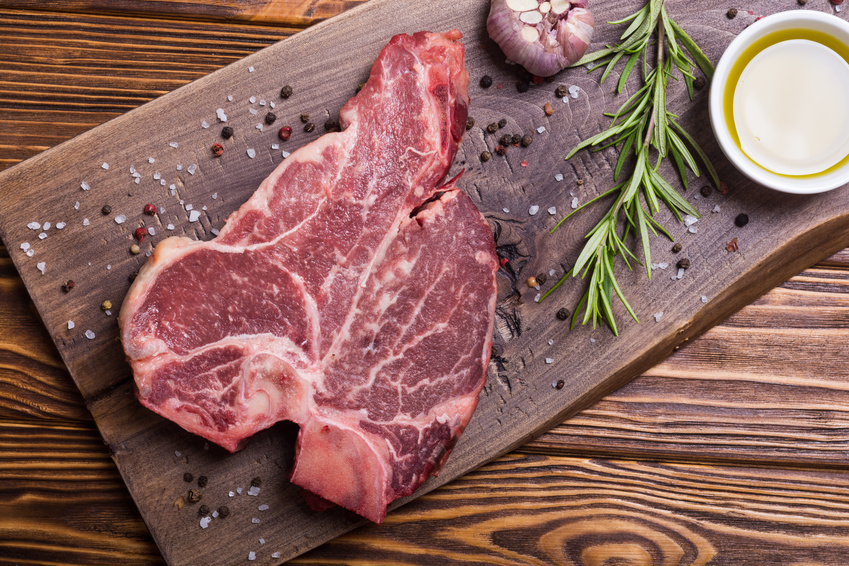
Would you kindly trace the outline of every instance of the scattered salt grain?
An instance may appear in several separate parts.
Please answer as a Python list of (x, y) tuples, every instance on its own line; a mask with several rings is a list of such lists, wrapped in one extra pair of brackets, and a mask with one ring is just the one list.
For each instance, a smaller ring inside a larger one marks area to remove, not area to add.
[(134, 166), (134, 164), (131, 164), (129, 168), (129, 172), (132, 174), (134, 174), (137, 172)]
[(579, 96), (579, 87), (575, 85), (571, 86), (570, 86), (568, 90), (570, 95), (573, 99), (577, 99)]
[(662, 311), (654, 314), (653, 316), (656, 322), (659, 322), (664, 313)]
[(176, 451), (176, 449), (174, 453), (176, 458), (181, 458), (182, 454), (180, 451)]
[(202, 128), (207, 129), (210, 127), (210, 124), (204, 120), (201, 123)]
[(269, 107), (273, 109), (275, 108), (275, 103), (272, 101), (269, 102)]
[(81, 185), (82, 190), (86, 191), (90, 190), (91, 187), (90, 186), (87, 182), (83, 181), (82, 180), (80, 187)]
[(112, 314), (111, 310), (105, 310), (104, 312), (106, 316), (111, 316)]
[(84, 226), (89, 226), (90, 224), (90, 222), (88, 218), (84, 218), (82, 224)]
[(590, 343), (593, 344), (597, 341), (596, 340), (595, 338), (590, 338)]
[(552, 358), (545, 358), (545, 363), (548, 364), (552, 364), (554, 361), (554, 359)]
[(34, 249), (30, 249), (26, 251), (26, 255), (29, 257), (33, 257), (34, 253)]
[(111, 264), (107, 264), (106, 268), (107, 270), (111, 270)]
[(46, 263), (47, 262), (38, 262), (36, 266), (39, 271), (43, 274), (45, 273)]
[(284, 159), (288, 157), (289, 157), (290, 153), (284, 150), (284, 151), (281, 152), (281, 154)]
[(167, 226), (167, 228), (169, 231), (173, 231), (175, 228), (176, 227), (172, 224), (170, 222)]
[(179, 164), (176, 166), (176, 170), (178, 171), (182, 171), (183, 167), (181, 164)]
[(153, 175), (154, 180), (159, 180), (161, 177), (161, 172), (156, 171)]
[(537, 293), (533, 301), (538, 303), (541, 299), (541, 294), (539, 293)]
[(216, 510), (217, 511), (213, 511), (212, 516), (211, 514), (212, 518), (217, 518), (219, 516), (219, 512)]
[(207, 210), (207, 206), (205, 205), (203, 205), (201, 209), (201, 210), (205, 211)]
[(75, 324), (72, 320), (68, 320), (67, 325), (68, 330), (72, 330), (75, 326)]
[(211, 198), (214, 200), (217, 199), (218, 195), (217, 191), (216, 193), (211, 194)]
[(236, 494), (232, 491), (229, 491), (228, 496), (230, 497), (234, 497), (235, 495)]
[(677, 274), (677, 279), (682, 279), (684, 274), (685, 270), (684, 268), (679, 268)]
[(215, 228), (213, 228), (210, 230), (213, 235), (216, 236), (219, 234), (219, 230)]
[(263, 124), (261, 123), (259, 123), (254, 127), (260, 131), (263, 131)]
[(269, 505), (265, 504), (261, 504), (263, 505), (258, 506), (258, 510), (261, 511), (265, 511), (269, 509)]
[(194, 163), (190, 165), (186, 169), (189, 174), (194, 175), (197, 170), (198, 166), (196, 163)]
[(207, 516), (200, 518), (200, 527), (204, 529), (206, 529), (211, 521), (211, 518)]
[(86, 338), (90, 340), (94, 339), (96, 335), (95, 334), (94, 332), (90, 330), (86, 330), (84, 334)]
[(30, 222), (27, 226), (29, 229), (34, 230), (40, 230), (41, 228), (41, 224), (37, 222)]
[(254, 108), (250, 108), (249, 111), (252, 115), (256, 115), (258, 114), (258, 110)]
[(251, 159), (255, 158), (256, 154), (256, 153), (255, 149), (251, 148), (248, 148), (246, 152), (250, 159), (251, 157)]
[(564, 96), (562, 99), (562, 101), (564, 104), (568, 104), (569, 103), (569, 99), (568, 96)]
[(249, 100), (251, 104), (254, 104), (256, 101), (257, 100), (255, 96), (251, 96)]
[(41, 232), (38, 236), (39, 239), (42, 240), (46, 238), (47, 236), (48, 235), (44, 232)]
[(536, 129), (537, 133), (541, 134), (546, 131), (546, 128), (543, 126), (541, 126)]
[(219, 107), (216, 111), (216, 115), (218, 119), (222, 122), (226, 122), (227, 121), (227, 117), (223, 109)]
[(233, 95), (228, 95), (227, 98), (228, 101), (232, 102), (234, 99)]
[(119, 224), (123, 224), (126, 220), (126, 215), (122, 214), (120, 214), (114, 218), (115, 223), (121, 225)]
[(166, 184), (166, 180), (165, 179), (161, 179), (160, 181), (160, 185), (163, 186), (167, 185)]
[(272, 144), (271, 147), (272, 150), (278, 150), (279, 148), (279, 144)]
[(192, 211), (190, 212), (189, 221), (192, 223), (197, 222), (201, 215), (200, 211)]
[(134, 179), (134, 183), (137, 184), (141, 183), (140, 182), (140, 178), (138, 177)]
[(532, 205), (529, 209), (529, 215), (533, 216), (537, 214), (539, 210), (539, 206), (535, 205)]
[(24, 242), (20, 244), (20, 249), (26, 252), (26, 251), (30, 249), (31, 246), (30, 245), (28, 242)]
[(506, 214), (510, 212), (511, 211), (507, 208), (505, 207), (501, 209), (503, 210), (502, 211)]
[(266, 101), (264, 100), (260, 100), (259, 102), (260, 106), (266, 106)]
[(557, 173), (554, 177), (554, 179), (558, 182), (559, 182), (563, 181), (564, 177), (561, 173)]
[(248, 492), (248, 495), (252, 496), (256, 496), (260, 493), (260, 488), (257, 486), (251, 486)]
[(270, 556), (273, 558), (279, 558), (281, 557), (281, 553), (279, 552), (275, 552)]
[(42, 227), (43, 230), (49, 230), (51, 226), (51, 223), (49, 222), (45, 222)]
[(554, 269), (550, 269), (548, 273), (549, 276), (552, 277), (555, 275), (556, 271)]
[(692, 234), (696, 234), (698, 230), (696, 226), (692, 226), (688, 228), (688, 232)]
[[(248, 559), (249, 561), (253, 561), (256, 559), (256, 555), (254, 551), (250, 551), (248, 555)], [(251, 66), (251, 73), (253, 68)]]
[(155, 235), (155, 231), (154, 227), (149, 227), (147, 228), (149, 235), (153, 236)]
[(250, 66), (248, 69), (248, 71), (251, 73), (255, 71), (253, 70), (255, 70), (253, 66)]
[(74, 208), (75, 210), (79, 210), (80, 204), (78, 200), (76, 203), (75, 201)]
[(260, 519), (255, 517), (251, 519), (251, 523), (254, 524), (258, 524), (260, 523)]
[(263, 545), (265, 544), (265, 539), (261, 537), (259, 539), (260, 544)]
[(576, 209), (578, 205), (578, 198), (574, 196), (571, 202), (571, 207), (572, 209)]
[(685, 215), (684, 220), (684, 222), (685, 226), (689, 227), (698, 222), (698, 219), (690, 215)]
[(714, 213), (719, 213), (720, 211), (720, 207), (717, 203), (717, 205), (715, 205), (712, 211)]
[(550, 346), (554, 344), (554, 340), (553, 339), (549, 339), (547, 342)]
[(148, 160), (149, 163), (151, 164), (155, 163), (155, 159), (153, 157), (149, 157)]
[(56, 227), (57, 230), (61, 230), (65, 228), (67, 224), (64, 222), (58, 222), (55, 227)]
[(185, 210), (187, 211), (191, 211), (193, 210), (193, 206), (190, 202), (190, 204), (185, 205)]
[(106, 162), (105, 162), (100, 166), (105, 170), (109, 170), (109, 164)]
[(702, 297), (701, 295), (701, 302), (703, 303), (707, 303), (708, 301), (708, 300), (707, 296), (703, 295)]
[(556, 213), (556, 207), (554, 206), (547, 208), (547, 212), (551, 215), (555, 215)]

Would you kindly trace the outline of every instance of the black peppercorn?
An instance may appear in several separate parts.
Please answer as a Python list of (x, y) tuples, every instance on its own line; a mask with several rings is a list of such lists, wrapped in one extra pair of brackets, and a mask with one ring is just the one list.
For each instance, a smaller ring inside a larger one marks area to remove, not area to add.
[(710, 197), (712, 194), (714, 190), (711, 186), (705, 185), (700, 190), (701, 195), (705, 197)]
[(566, 320), (568, 319), (570, 315), (570, 311), (566, 308), (564, 307), (559, 309), (556, 314), (557, 319), (562, 320)]
[(188, 472), (183, 473), (183, 480), (188, 483), (192, 482), (194, 479), (194, 475)]
[(735, 18), (738, 12), (736, 8), (732, 8), (727, 11), (726, 15), (728, 19), (732, 19)]
[(512, 145), (518, 145), (520, 144), (522, 139), (522, 135), (520, 134), (514, 134), (512, 137)]
[(310, 115), (307, 113), (302, 113), (300, 116), (300, 118), (301, 122), (306, 124), (307, 123), (310, 121)]
[(497, 154), (501, 156), (506, 155), (506, 148), (502, 145), (497, 145), (495, 148), (496, 155)]
[(188, 501), (191, 503), (196, 503), (201, 500), (202, 496), (202, 492), (197, 489), (190, 489), (188, 495)]
[(682, 249), (682, 245), (679, 243), (675, 243), (672, 248), (672, 252), (675, 253), (679, 253)]
[(507, 124), (507, 120), (504, 118), (503, 118), (499, 120), (498, 124), (498, 128), (504, 128)]
[(489, 75), (484, 75), (480, 80), (480, 86), (485, 89), (491, 87), (493, 83), (492, 79)]
[(506, 146), (510, 145), (512, 141), (512, 136), (508, 134), (503, 134), (505, 135), (502, 135), (499, 141), (500, 144)]
[(329, 119), (324, 123), (324, 127), (325, 131), (332, 132), (337, 132), (342, 130), (339, 125), (335, 120)]
[(545, 273), (541, 273), (536, 276), (537, 283), (540, 285), (544, 285), (547, 280), (547, 276)]
[(230, 510), (228, 506), (223, 506), (218, 509), (218, 512), (219, 518), (225, 518), (230, 515)]
[(313, 132), (315, 128), (315, 126), (312, 122), (308, 122), (304, 127), (304, 131), (310, 133), (308, 132)]
[(199, 487), (203, 488), (207, 486), (208, 482), (208, 478), (205, 476), (199, 476), (197, 482)]
[(287, 85), (283, 87), (282, 88), (280, 94), (281, 98), (287, 99), (288, 98), (293, 94), (293, 89), (291, 86)]
[(221, 132), (221, 137), (225, 139), (229, 139), (233, 136), (234, 132), (233, 128), (229, 126), (224, 126)]
[(198, 512), (199, 515), (204, 516), (208, 515), (210, 512), (210, 508), (206, 505), (204, 504), (199, 507)]
[(697, 91), (703, 89), (706, 83), (706, 79), (704, 77), (700, 76), (694, 80), (693, 85)]
[(107, 215), (111, 214), (112, 210), (111, 206), (107, 205), (104, 205), (101, 210), (101, 212), (103, 215)]
[(75, 283), (73, 280), (69, 280), (62, 284), (61, 288), (63, 292), (68, 293), (75, 287)]
[(686, 258), (683, 258), (677, 262), (677, 268), (682, 269), (688, 269), (690, 266), (690, 260)]
[(568, 88), (564, 85), (559, 85), (556, 89), (555, 91), (555, 95), (559, 98), (564, 98), (568, 93)]
[(556, 383), (555, 388), (559, 390), (563, 388), (565, 385), (565, 384), (564, 380), (558, 380)]
[(260, 487), (262, 483), (262, 481), (260, 477), (256, 477), (251, 480), (250, 485), (253, 487)]
[(472, 117), (468, 117), (466, 125), (466, 130), (469, 131), (475, 124), (475, 119)]
[(480, 158), (481, 162), (486, 162), (490, 160), (491, 158), (491, 154), (489, 151), (485, 151), (480, 154)]
[(498, 129), (498, 124), (494, 122), (488, 125), (486, 129), (488, 133), (495, 133)]
[(521, 142), (521, 146), (523, 147), (527, 147), (531, 144), (533, 140), (533, 136), (529, 134), (526, 134), (522, 137)]
[(275, 114), (271, 112), (267, 113), (264, 120), (267, 125), (270, 125), (274, 123), (276, 119), (277, 118)]
[(518, 81), (516, 84), (517, 91), (521, 93), (524, 93), (528, 91), (530, 85), (528, 81)]
[(741, 213), (736, 217), (734, 221), (735, 225), (742, 228), (743, 227), (747, 225), (749, 221), (749, 218), (747, 214), (743, 213)]

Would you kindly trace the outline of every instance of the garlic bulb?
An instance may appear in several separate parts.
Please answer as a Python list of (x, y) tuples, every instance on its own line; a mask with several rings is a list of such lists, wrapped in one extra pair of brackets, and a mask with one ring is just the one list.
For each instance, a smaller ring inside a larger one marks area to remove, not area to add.
[(566, 0), (492, 0), (490, 13), (487, 22), (488, 35), (501, 47), (508, 58), (523, 66), (529, 73), (544, 77), (551, 76), (580, 59), (589, 47), (594, 27), (594, 19), (588, 8), (587, 0), (577, 0), (570, 2)]

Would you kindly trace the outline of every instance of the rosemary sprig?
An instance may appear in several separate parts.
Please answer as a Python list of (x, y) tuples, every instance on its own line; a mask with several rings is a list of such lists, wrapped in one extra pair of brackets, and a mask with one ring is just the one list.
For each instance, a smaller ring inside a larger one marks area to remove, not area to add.
[[(599, 61), (590, 71), (603, 67), (602, 84), (620, 61), (625, 61), (616, 89), (617, 94), (622, 92), (631, 73), (642, 59), (643, 86), (623, 104), (615, 114), (604, 113), (613, 120), (610, 128), (583, 141), (566, 156), (566, 161), (583, 148), (593, 147), (595, 151), (617, 145), (621, 150), (614, 169), (614, 182), (618, 181), (629, 155), (636, 157), (629, 177), (598, 197), (581, 206), (558, 222), (553, 231), (574, 214), (604, 197), (615, 196), (613, 204), (599, 222), (586, 236), (587, 240), (572, 268), (540, 299), (544, 299), (571, 276), (589, 277), (589, 285), (574, 311), (571, 326), (574, 327), (583, 309), (582, 324), (604, 322), (618, 335), (612, 308), (614, 292), (634, 320), (639, 322), (616, 280), (613, 267), (618, 255), (631, 270), (630, 258), (641, 264), (626, 242), (632, 234), (640, 243), (647, 276), (651, 279), (650, 234), (656, 237), (660, 232), (671, 240), (671, 236), (654, 218), (662, 200), (680, 221), (682, 212), (698, 218), (698, 211), (658, 172), (662, 159), (671, 157), (686, 191), (688, 167), (697, 177), (700, 173), (694, 152), (717, 187), (719, 183), (714, 166), (692, 137), (676, 121), (677, 116), (667, 110), (666, 89), (675, 67), (682, 74), (692, 100), (696, 66), (709, 80), (713, 73), (713, 66), (694, 41), (668, 16), (663, 0), (649, 0), (643, 8), (625, 19), (610, 24), (630, 23), (617, 44), (584, 56), (575, 66)], [(650, 69), (647, 60), (653, 35), (657, 37), (656, 65)]]

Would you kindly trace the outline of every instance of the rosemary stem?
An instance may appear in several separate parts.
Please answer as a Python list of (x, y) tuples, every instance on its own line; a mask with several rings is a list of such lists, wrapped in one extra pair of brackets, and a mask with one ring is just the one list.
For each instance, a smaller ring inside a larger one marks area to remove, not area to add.
[[(664, 45), (665, 39), (665, 30), (663, 24), (659, 21), (657, 26), (658, 32), (658, 37), (657, 46), (658, 48), (655, 80), (663, 80)], [(649, 147), (656, 121), (655, 118), (655, 114), (657, 110), (657, 106), (655, 106), (652, 111), (647, 128), (647, 133), (642, 144), (646, 147)], [(662, 5), (664, 0), (660, 0), (662, 10)]]

